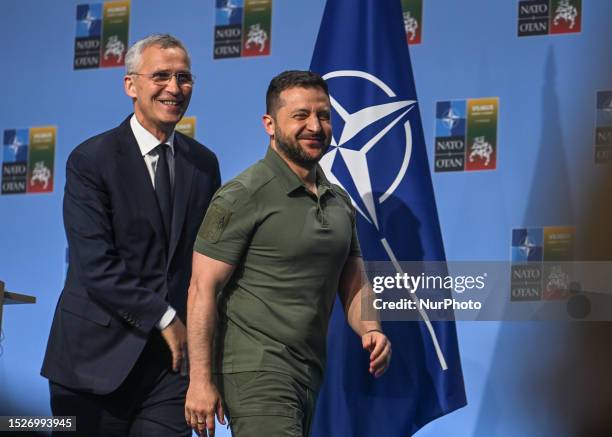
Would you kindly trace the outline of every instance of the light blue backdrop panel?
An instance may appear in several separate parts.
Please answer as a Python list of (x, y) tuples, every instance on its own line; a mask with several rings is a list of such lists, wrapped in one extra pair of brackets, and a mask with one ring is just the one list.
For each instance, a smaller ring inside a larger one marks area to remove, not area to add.
[[(596, 90), (612, 89), (612, 34), (609, 29), (612, 5), (609, 0), (584, 0), (581, 34), (517, 38), (517, 0), (424, 0), (423, 43), (410, 48), (432, 172), (436, 102), (485, 97), (499, 97), (497, 170), (432, 174), (448, 260), (510, 260), (512, 228), (575, 225), (579, 250), (582, 213), (589, 207), (587, 194), (604, 170), (593, 163)], [(57, 125), (55, 192), (48, 194), (0, 196), (0, 276), (10, 290), (37, 295), (37, 305), (5, 307), (0, 362), (0, 415), (49, 414), (47, 381), (38, 376), (53, 312), (64, 279), (66, 245), (61, 214), (65, 162), (70, 151), (84, 139), (117, 125), (132, 109), (122, 87), (123, 69), (113, 68), (74, 71), (72, 67), (76, 5), (84, 2), (65, 0), (52, 2), (3, 0), (0, 4), (0, 39), (3, 49), (1, 60), (3, 103), (0, 107), (0, 129), (26, 129), (34, 126)], [(197, 116), (197, 139), (217, 152), (225, 181), (264, 155), (267, 140), (260, 121), (265, 109), (264, 95), (269, 79), (284, 69), (306, 69), (310, 62), (325, 0), (274, 0), (272, 22), (272, 49), (271, 56), (213, 61), (214, 0), (131, 0), (130, 43), (150, 33), (169, 32), (181, 38), (190, 50), (197, 81), (188, 115)], [(457, 324), (469, 406), (426, 426), (418, 435), (431, 437), (443, 435), (464, 436), (570, 435), (562, 414), (552, 408), (545, 393), (535, 389), (544, 369), (554, 368), (572, 326), (549, 323), (522, 323), (474, 322)]]

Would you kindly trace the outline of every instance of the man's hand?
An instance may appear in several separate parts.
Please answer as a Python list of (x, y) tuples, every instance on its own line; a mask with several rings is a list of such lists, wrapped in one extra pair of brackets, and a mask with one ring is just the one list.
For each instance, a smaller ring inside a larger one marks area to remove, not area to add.
[(182, 361), (183, 361), (185, 355), (186, 335), (186, 328), (178, 316), (175, 316), (172, 322), (165, 328), (161, 332), (162, 337), (166, 342), (172, 354), (172, 368), (176, 373), (180, 370)]
[(369, 372), (375, 376), (373, 377), (379, 377), (386, 371), (390, 363), (392, 351), (390, 342), (382, 332), (378, 331), (370, 331), (362, 335), (362, 347), (370, 352)]
[(194, 430), (199, 436), (206, 435), (206, 429), (209, 437), (214, 437), (215, 431), (215, 413), (220, 423), (225, 425), (224, 415), (220, 395), (215, 385), (211, 381), (199, 382), (192, 379), (187, 392), (185, 404), (185, 420)]

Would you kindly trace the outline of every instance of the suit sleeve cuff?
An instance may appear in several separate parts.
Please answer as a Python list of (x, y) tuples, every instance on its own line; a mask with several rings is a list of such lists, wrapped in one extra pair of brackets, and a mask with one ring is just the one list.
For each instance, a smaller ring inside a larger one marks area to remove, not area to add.
[(166, 328), (173, 321), (175, 316), (176, 316), (176, 311), (170, 306), (168, 306), (167, 310), (161, 318), (156, 324), (156, 326), (160, 331)]

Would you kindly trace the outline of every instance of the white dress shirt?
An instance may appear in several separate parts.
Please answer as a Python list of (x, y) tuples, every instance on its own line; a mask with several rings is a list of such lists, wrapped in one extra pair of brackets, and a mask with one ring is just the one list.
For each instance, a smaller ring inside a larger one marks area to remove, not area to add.
[[(130, 120), (130, 125), (139, 147), (147, 168), (154, 189), (155, 187), (155, 173), (157, 165), (159, 159), (156, 148), (161, 143), (155, 136), (141, 125), (134, 114)], [(165, 143), (169, 146), (170, 152), (167, 156), (169, 169), (171, 186), (174, 185), (174, 130)], [(166, 311), (156, 325), (159, 330), (165, 329), (174, 319), (176, 311), (169, 305)]]

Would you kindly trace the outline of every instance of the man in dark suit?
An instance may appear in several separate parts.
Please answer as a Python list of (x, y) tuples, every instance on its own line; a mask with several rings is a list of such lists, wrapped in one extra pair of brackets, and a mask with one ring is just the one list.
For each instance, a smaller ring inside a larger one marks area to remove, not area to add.
[(63, 211), (70, 256), (67, 279), (56, 309), (41, 374), (50, 380), (51, 407), (54, 415), (75, 416), (78, 434), (88, 436), (191, 436), (190, 428), (185, 422), (183, 406), (188, 380), (185, 372), (180, 372), (186, 339), (185, 326), (187, 291), (191, 274), (191, 261), (194, 239), (212, 195), (220, 185), (218, 162), (214, 154), (202, 145), (173, 129), (188, 107), (193, 87), (189, 55), (180, 41), (169, 35), (153, 35), (135, 43), (126, 54), (125, 91), (134, 101), (134, 113), (116, 128), (87, 140), (76, 148), (68, 159)]

